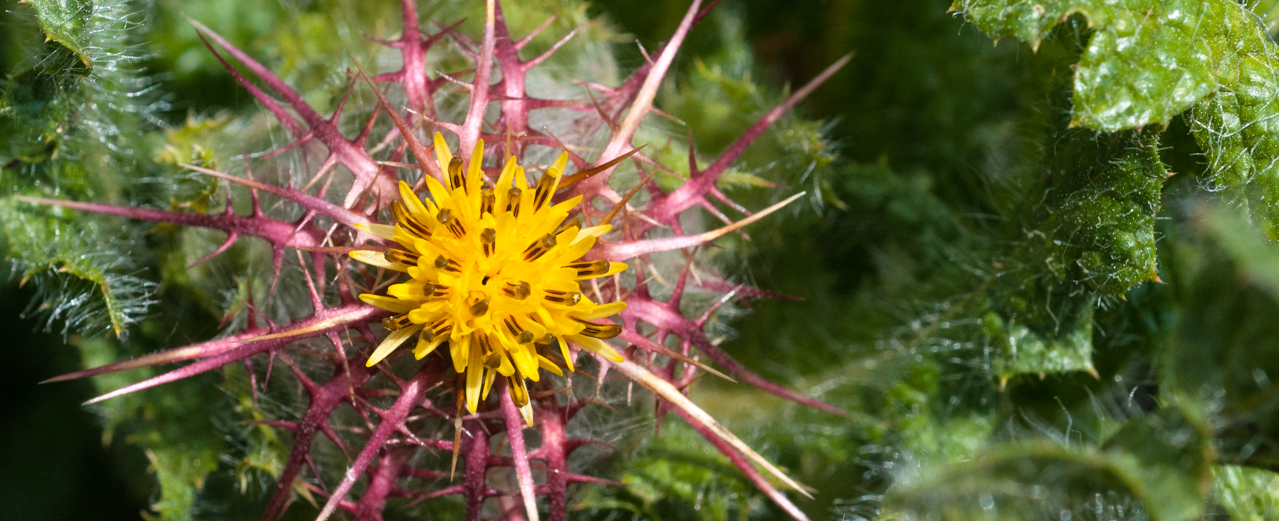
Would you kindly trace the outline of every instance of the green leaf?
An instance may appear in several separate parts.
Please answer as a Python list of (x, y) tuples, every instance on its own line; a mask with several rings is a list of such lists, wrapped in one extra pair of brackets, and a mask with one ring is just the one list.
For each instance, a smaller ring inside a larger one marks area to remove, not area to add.
[(1093, 309), (1098, 298), (1117, 298), (1137, 283), (1157, 279), (1154, 222), (1159, 208), (1160, 190), (1167, 175), (1157, 153), (1157, 130), (1100, 134), (1084, 129), (1070, 129), (1056, 136), (1045, 165), (1046, 190), (1038, 224), (1025, 232), (1025, 239), (1001, 265), (1007, 267), (994, 284), (981, 325), (995, 352), (992, 369), (1002, 380), (1019, 373), (1042, 373), (1080, 370), (1092, 372), (1091, 351)]
[(892, 513), (909, 514), (912, 518), (949, 520), (996, 519), (1139, 518), (1143, 512), (1155, 521), (1194, 520), (1202, 509), (1211, 462), (1206, 427), (1173, 407), (1147, 416), (1132, 419), (1102, 446), (1081, 446), (1046, 440), (1015, 441), (994, 445), (970, 461), (947, 466), (893, 490), (885, 502)]
[(1275, 107), (1274, 100), (1279, 94), (1279, 74), (1274, 70), (1279, 64), (1274, 45), (1266, 42), (1263, 52), (1254, 52), (1240, 56), (1236, 63), (1236, 70), (1222, 90), (1198, 103), (1187, 118), (1197, 143), (1204, 151), (1213, 175), (1212, 181), (1228, 200), (1251, 211), (1253, 220), (1271, 240), (1279, 240), (1279, 125), (1279, 107)]
[(86, 66), (93, 66), (87, 53), (90, 36), (90, 23), (95, 6), (88, 0), (25, 0), (19, 3), (29, 3), (35, 10), (38, 21), (48, 40), (55, 41), (74, 52)]
[(9, 255), (13, 257), (22, 284), (33, 283), (37, 289), (38, 314), (46, 317), (46, 329), (51, 329), (55, 321), (63, 321), (63, 333), (89, 331), (107, 327), (117, 336), (123, 335), (128, 325), (138, 320), (151, 304), (150, 295), (155, 285), (133, 275), (129, 257), (103, 253), (96, 243), (109, 241), (120, 243), (120, 239), (107, 239), (92, 220), (81, 215), (65, 217), (57, 208), (34, 212), (30, 204), (11, 200), (0, 201), (0, 229), (8, 241)]
[(576, 505), (577, 509), (630, 511), (645, 518), (666, 520), (701, 519), (724, 521), (731, 519), (746, 520), (751, 513), (761, 510), (763, 497), (727, 459), (707, 443), (698, 433), (678, 419), (670, 418), (663, 425), (660, 435), (654, 438), (637, 454), (627, 462), (626, 469), (620, 480), (627, 485), (624, 491), (604, 491), (594, 488)]
[[(148, 173), (133, 154), (147, 149), (141, 141), (150, 109), (147, 94), (125, 90), (146, 83), (133, 63), (122, 13), (126, 6), (116, 3), (59, 2), (46, 0), (33, 2), (40, 25), (50, 41), (30, 47), (29, 69), (10, 72), (0, 84), (0, 166), (0, 188), (7, 195), (54, 196), (70, 199), (101, 198), (116, 195), (128, 177)], [(121, 252), (130, 250), (127, 237), (100, 233), (98, 223), (102, 220), (89, 215), (7, 200), (0, 202), (0, 228), (8, 242), (6, 257), (12, 257), (24, 281), (34, 283), (38, 291), (34, 310), (46, 318), (46, 328), (52, 328), (54, 319), (64, 322), (64, 334), (108, 327), (118, 336), (146, 310), (153, 285), (135, 276), (138, 258)], [(91, 68), (81, 51), (92, 48), (98, 54), (100, 67)], [(36, 36), (35, 26), (18, 26)]]
[(1279, 49), (1266, 35), (1256, 16), (1240, 3), (1227, 0), (1120, 1), (1076, 0), (1034, 2), (1028, 0), (957, 0), (953, 9), (962, 10), (970, 21), (995, 38), (1016, 37), (1037, 47), (1053, 27), (1075, 14), (1085, 16), (1092, 34), (1074, 73), (1073, 123), (1106, 131), (1168, 123), (1173, 116), (1193, 107), (1188, 123), (1209, 161), (1213, 183), (1228, 199), (1251, 210), (1254, 221), (1274, 240), (1279, 239), (1279, 109), (1272, 102), (1279, 93)]
[(23, 163), (32, 164), (49, 160), (57, 154), (68, 130), (67, 123), (80, 101), (76, 96), (83, 78), (88, 72), (72, 52), (57, 43), (46, 43), (41, 51), (39, 66), (14, 74), (0, 85), (0, 139), (4, 144), (0, 151), (0, 167), (13, 168)]
[(1177, 326), (1164, 354), (1163, 364), (1166, 382), (1162, 388), (1170, 399), (1184, 401), (1204, 412), (1218, 428), (1220, 458), (1223, 462), (1279, 470), (1279, 393), (1279, 387), (1270, 380), (1279, 374), (1279, 296), (1276, 285), (1279, 249), (1251, 231), (1242, 218), (1220, 210), (1203, 210), (1197, 227), (1201, 248), (1208, 252), (1195, 276)]
[(989, 312), (981, 319), (982, 326), (996, 355), (992, 361), (991, 370), (1003, 383), (1016, 374), (1039, 374), (1075, 371), (1095, 372), (1092, 362), (1092, 326), (1093, 306), (1091, 302), (1084, 302), (1074, 310), (1068, 310), (1069, 321), (1056, 328), (1035, 330), (1014, 320), (1006, 321), (996, 312)]
[[(188, 521), (192, 519), (191, 506), (197, 499), (210, 472), (218, 469), (220, 456), (226, 452), (228, 439), (235, 439), (217, 425), (219, 421), (230, 417), (229, 404), (210, 376), (201, 376), (194, 379), (176, 383), (161, 390), (150, 390), (113, 399), (94, 406), (104, 421), (104, 440), (110, 441), (119, 432), (131, 444), (143, 450), (157, 479), (160, 491), (150, 509), (163, 521)], [(83, 340), (79, 347), (86, 366), (96, 366), (119, 361), (121, 346), (115, 341), (102, 337)], [(107, 374), (94, 377), (92, 381), (99, 392), (114, 390), (157, 374), (153, 368), (147, 368), (136, 372)], [(144, 512), (144, 518), (155, 519)]]
[(1217, 89), (1223, 73), (1227, 75), (1240, 43), (1254, 47), (1262, 42), (1254, 16), (1238, 3), (1228, 0), (1120, 0), (957, 0), (951, 9), (962, 11), (970, 21), (994, 38), (1016, 37), (1037, 47), (1050, 31), (1073, 15), (1083, 15), (1093, 33), (1074, 75), (1074, 123), (1098, 130), (1113, 131), (1138, 128), (1152, 124), (1163, 124)]
[(1279, 497), (1275, 496), (1279, 488), (1279, 474), (1268, 471), (1238, 466), (1222, 465), (1213, 469), (1213, 501), (1227, 512), (1230, 520), (1262, 520), (1279, 518)]
[(1158, 155), (1158, 130), (1100, 135), (1084, 130), (1070, 130), (1051, 153), (1048, 166), (1051, 177), (1047, 206), (1048, 217), (1042, 222), (1031, 240), (1048, 255), (1041, 260), (1058, 278), (1083, 282), (1103, 296), (1120, 296), (1134, 284), (1157, 279), (1154, 233), (1154, 218), (1159, 209), (1160, 191), (1168, 175)]

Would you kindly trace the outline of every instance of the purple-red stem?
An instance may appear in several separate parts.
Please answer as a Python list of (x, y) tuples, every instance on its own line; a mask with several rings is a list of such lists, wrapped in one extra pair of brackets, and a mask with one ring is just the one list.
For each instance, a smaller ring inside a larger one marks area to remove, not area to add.
[(404, 450), (386, 449), (378, 460), (378, 465), (373, 468), (369, 474), (369, 483), (364, 493), (356, 505), (354, 514), (356, 521), (381, 521), (386, 499), (395, 488), (396, 482), (400, 476), (399, 472), (403, 462), (408, 458)]
[(498, 393), (500, 397), (504, 423), (507, 431), (519, 492), (530, 521), (535, 521), (539, 516), (536, 508), (535, 487), (523, 434), (525, 424), (521, 414), (511, 398), (509, 393), (499, 389)]
[(463, 478), (463, 485), (466, 509), (466, 521), (482, 521), (483, 515), (483, 506), (488, 490), (486, 485), (487, 463), (489, 452), (489, 437), (483, 426), (478, 421), (464, 422), (464, 427), (469, 424), (469, 430), (464, 435), (465, 466)]
[(342, 373), (332, 379), (322, 387), (311, 390), (311, 403), (294, 431), (294, 442), (289, 457), (281, 474), (275, 491), (263, 516), (263, 521), (272, 521), (282, 515), (285, 503), (291, 495), (293, 482), (301, 472), (302, 467), (310, 453), (311, 445), (320, 427), (326, 424), (331, 413), (344, 401), (349, 401), (350, 389), (362, 387), (369, 376), (369, 370), (357, 360), (350, 364), (351, 374)]
[(420, 368), (417, 374), (402, 387), (400, 396), (388, 410), (382, 415), (378, 426), (355, 461), (348, 469), (342, 481), (333, 493), (316, 521), (325, 521), (334, 511), (379, 451), (383, 450), (391, 435), (403, 427), (408, 414), (421, 400), (426, 389), (439, 380), (443, 370), (442, 358), (434, 358)]
[(564, 424), (559, 410), (549, 414), (543, 414), (538, 420), (541, 428), (542, 444), (537, 452), (544, 460), (548, 469), (546, 473), (546, 493), (548, 497), (550, 521), (564, 521), (566, 516), (567, 478), (568, 473), (567, 460), (568, 447)]

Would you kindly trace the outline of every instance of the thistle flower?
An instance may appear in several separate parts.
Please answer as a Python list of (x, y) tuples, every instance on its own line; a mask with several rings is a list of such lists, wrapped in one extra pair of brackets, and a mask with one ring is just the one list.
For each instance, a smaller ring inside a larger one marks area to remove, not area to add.
[[(756, 138), (846, 62), (843, 58), (760, 118), (703, 170), (690, 143), (689, 178), (671, 191), (661, 190), (643, 168), (668, 169), (632, 143), (681, 44), (693, 26), (713, 8), (694, 0), (668, 43), (618, 87), (585, 83), (586, 95), (578, 99), (540, 99), (525, 91), (525, 76), (563, 46), (568, 36), (537, 57), (522, 59), (519, 51), (549, 23), (520, 40), (512, 37), (497, 1), (487, 0), (482, 38), (473, 40), (449, 26), (425, 35), (413, 0), (402, 0), (404, 30), (397, 40), (379, 41), (402, 55), (401, 69), (368, 77), (360, 70), (347, 93), (366, 83), (378, 102), (356, 137), (346, 137), (339, 128), (345, 96), (333, 115), (323, 116), (282, 79), (216, 33), (192, 20), (206, 45), (232, 76), (271, 113), (295, 140), (267, 157), (288, 153), (322, 158), (299, 186), (275, 185), (193, 165), (187, 168), (248, 189), (252, 205), (248, 216), (232, 212), (230, 188), (225, 213), (197, 214), (99, 203), (23, 198), (27, 202), (226, 232), (226, 241), (195, 264), (210, 260), (248, 236), (269, 242), (275, 285), (287, 251), (295, 249), (309, 296), (284, 323), (272, 323), (249, 298), (247, 326), (216, 339), (57, 377), (58, 381), (175, 362), (190, 364), (94, 398), (97, 402), (242, 362), (248, 369), (253, 394), (261, 390), (253, 360), (286, 364), (309, 400), (301, 417), (271, 422), (293, 434), (292, 446), (263, 519), (277, 519), (298, 491), (326, 498), (320, 519), (344, 509), (359, 519), (378, 519), (389, 498), (405, 497), (414, 502), (449, 495), (463, 496), (469, 519), (481, 519), (488, 498), (512, 499), (495, 491), (493, 467), (510, 467), (526, 519), (538, 520), (538, 496), (545, 496), (551, 520), (566, 517), (568, 484), (580, 483), (622, 484), (571, 472), (567, 460), (574, 450), (602, 440), (570, 437), (570, 421), (598, 398), (568, 394), (542, 372), (580, 371), (578, 356), (596, 360), (599, 386), (614, 372), (654, 393), (658, 424), (669, 411), (681, 416), (790, 516), (807, 519), (773, 481), (806, 496), (808, 492), (686, 397), (687, 388), (703, 373), (719, 375), (796, 402), (841, 415), (844, 411), (761, 378), (712, 342), (704, 329), (720, 306), (735, 299), (770, 297), (769, 292), (728, 282), (707, 265), (692, 277), (695, 249), (757, 221), (802, 196), (801, 192), (753, 214), (720, 191), (715, 183)], [(680, 251), (689, 260), (664, 301), (650, 293), (651, 255)], [(475, 66), (466, 74), (431, 78), (425, 54), (446, 38)], [(417, 453), (448, 450), (465, 467), (461, 482), (439, 488), (402, 484), (409, 478), (452, 478)], [(352, 458), (343, 473), (313, 466), (312, 443), (321, 432)], [(442, 86), (460, 84), (468, 73), (467, 102), (459, 123), (442, 118), (436, 106)], [(573, 113), (570, 137), (530, 127), (530, 113), (553, 110)], [(682, 300), (690, 284), (719, 297), (697, 317), (686, 316)], [(556, 150), (558, 159), (531, 183), (525, 172), (532, 148)], [(686, 233), (683, 215), (704, 210), (727, 224), (716, 230)], [(267, 214), (260, 200), (264, 194), (301, 209), (301, 217), (287, 222)], [(644, 179), (624, 187), (612, 172), (630, 158)], [(415, 365), (383, 363), (414, 336)], [(351, 176), (346, 193), (329, 193), (338, 164)], [(343, 405), (357, 410), (361, 423), (337, 430)], [(223, 51), (266, 86), (261, 88), (223, 58)], [(407, 275), (381, 293), (387, 270)], [(734, 222), (711, 201), (748, 215)], [(483, 400), (493, 387), (506, 385), (495, 405)], [(524, 430), (537, 429), (539, 447), (526, 446)], [(327, 352), (307, 346), (313, 338), (333, 345)], [(390, 101), (386, 85), (396, 85), (404, 97)], [(535, 481), (532, 461), (545, 470), (542, 484)], [(324, 370), (303, 370), (302, 356)], [(455, 150), (444, 141), (445, 133), (457, 139)], [(453, 400), (455, 413), (436, 405)], [(578, 153), (599, 150), (593, 161)], [(394, 126), (377, 124), (383, 113)]]
[[(626, 307), (625, 302), (594, 303), (580, 291), (579, 283), (623, 272), (627, 264), (581, 259), (612, 226), (604, 224), (584, 228), (580, 220), (562, 224), (582, 200), (581, 196), (550, 205), (569, 158), (564, 152), (530, 190), (524, 169), (509, 157), (494, 186), (487, 186), (481, 167), (485, 146), (480, 140), (464, 173), (464, 162), (451, 154), (441, 134), (436, 132), (434, 147), (440, 170), (447, 172), (447, 187), (431, 177), (423, 179), (433, 199), (422, 201), (403, 180), (399, 183), (400, 200), (392, 203), (395, 225), (362, 224), (355, 227), (401, 246), (382, 253), (365, 250), (351, 252), (351, 257), (371, 265), (407, 273), (412, 280), (390, 286), (388, 296), (361, 294), (362, 301), (396, 314), (382, 321), (390, 332), (365, 362), (370, 368), (416, 334), (414, 354), (419, 361), (447, 341), (454, 370), (466, 375), (464, 393), (467, 409), (475, 414), (479, 401), (486, 398), (497, 375), (505, 376), (511, 398), (530, 427), (534, 424), (525, 380), (539, 381), (539, 368), (562, 376), (561, 365), (574, 369), (567, 340), (618, 363), (624, 360), (605, 340), (618, 336), (622, 328), (614, 324), (591, 322), (614, 315)], [(552, 360), (550, 351), (557, 346), (562, 359)]]

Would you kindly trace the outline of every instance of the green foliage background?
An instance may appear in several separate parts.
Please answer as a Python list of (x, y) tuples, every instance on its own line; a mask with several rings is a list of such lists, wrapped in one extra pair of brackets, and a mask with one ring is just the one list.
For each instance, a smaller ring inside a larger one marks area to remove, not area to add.
[[(816, 519), (1274, 519), (1279, 513), (1279, 400), (1270, 376), (1279, 369), (1279, 49), (1273, 41), (1274, 3), (1225, 0), (983, 0), (887, 2), (864, 0), (727, 0), (693, 33), (657, 103), (690, 126), (703, 158), (710, 158), (794, 86), (851, 50), (855, 60), (756, 145), (724, 183), (731, 194), (755, 209), (780, 195), (770, 182), (816, 193), (806, 206), (751, 228), (751, 240), (727, 239), (718, 259), (735, 278), (805, 299), (757, 302), (749, 318), (724, 321), (725, 347), (748, 366), (852, 412), (845, 418), (809, 410), (730, 383), (702, 381), (693, 397), (819, 494), (800, 506)], [(243, 370), (207, 375), (84, 410), (76, 402), (147, 376), (134, 373), (37, 388), (45, 377), (215, 336), (221, 315), (266, 275), (252, 246), (237, 247), (216, 263), (189, 272), (183, 267), (216, 244), (214, 235), (31, 207), (0, 197), (7, 283), (0, 292), (0, 315), (8, 329), (0, 373), (0, 510), (10, 519), (233, 519), (256, 516), (287, 446), (269, 430), (245, 424), (265, 412), (248, 402)], [(0, 187), (5, 195), (26, 194), (203, 211), (218, 207), (216, 186), (183, 173), (179, 161), (227, 167), (236, 155), (271, 143), (267, 119), (201, 45), (183, 15), (199, 20), (270, 65), (323, 111), (339, 98), (347, 77), (337, 64), (370, 63), (377, 49), (358, 33), (388, 36), (400, 28), (394, 5), (340, 0), (306, 2), (33, 0), (0, 11)], [(604, 460), (604, 472), (629, 488), (586, 487), (574, 499), (574, 517), (608, 519), (773, 519), (782, 515), (690, 430), (671, 419), (656, 438), (644, 417), (593, 426), (621, 449)], [(686, 6), (683, 1), (508, 2), (508, 18), (525, 30), (557, 12), (557, 32), (587, 22), (577, 53), (607, 51), (621, 74), (642, 63), (635, 41), (652, 50), (672, 32)], [(666, 122), (646, 136), (676, 159), (685, 127)], [(467, 12), (461, 2), (424, 3), (424, 19)], [(451, 506), (391, 512), (392, 519), (448, 517)], [(301, 520), (314, 513), (300, 502), (289, 515)]]

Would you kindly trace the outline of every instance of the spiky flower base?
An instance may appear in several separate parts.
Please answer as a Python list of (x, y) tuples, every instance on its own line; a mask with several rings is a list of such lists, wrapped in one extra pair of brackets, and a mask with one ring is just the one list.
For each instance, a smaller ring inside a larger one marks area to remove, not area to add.
[[(692, 261), (678, 277), (668, 300), (656, 300), (647, 289), (649, 254), (696, 248), (763, 217), (801, 194), (712, 232), (685, 234), (680, 217), (704, 209), (728, 222), (711, 198), (748, 215), (714, 186), (719, 177), (762, 132), (845, 62), (837, 63), (765, 115), (704, 170), (690, 160), (690, 179), (669, 193), (646, 180), (623, 195), (611, 180), (616, 165), (629, 158), (642, 168), (662, 168), (655, 159), (638, 152), (632, 141), (688, 31), (713, 7), (693, 1), (676, 32), (658, 54), (618, 87), (589, 86), (589, 101), (535, 99), (525, 91), (525, 76), (565, 42), (527, 61), (518, 53), (536, 34), (513, 40), (496, 0), (487, 0), (482, 38), (477, 43), (449, 27), (423, 35), (413, 0), (403, 1), (404, 34), (386, 44), (402, 53), (402, 69), (364, 79), (378, 100), (378, 109), (354, 139), (338, 131), (339, 112), (324, 118), (282, 80), (221, 37), (194, 21), (210, 50), (295, 140), (284, 149), (324, 153), (325, 160), (299, 187), (273, 185), (193, 166), (192, 170), (247, 187), (254, 199), (251, 213), (208, 215), (79, 202), (27, 198), (28, 202), (223, 231), (227, 240), (201, 263), (249, 235), (269, 242), (277, 280), (286, 250), (296, 250), (311, 298), (311, 316), (276, 326), (251, 317), (247, 327), (218, 339), (54, 378), (64, 380), (165, 363), (192, 361), (186, 366), (103, 395), (97, 401), (153, 387), (266, 354), (267, 367), (279, 360), (293, 371), (310, 401), (300, 419), (270, 423), (293, 433), (293, 445), (263, 519), (277, 518), (297, 492), (326, 498), (320, 520), (346, 509), (357, 519), (379, 519), (389, 497), (419, 501), (452, 494), (464, 497), (468, 519), (482, 519), (487, 499), (496, 498), (503, 515), (539, 519), (537, 496), (545, 496), (549, 518), (564, 519), (569, 483), (617, 483), (568, 471), (569, 454), (598, 440), (568, 438), (566, 427), (595, 398), (574, 396), (538, 373), (574, 370), (584, 353), (597, 361), (599, 383), (613, 370), (650, 390), (658, 400), (658, 419), (670, 410), (679, 414), (784, 510), (799, 520), (805, 516), (770, 480), (775, 478), (803, 495), (806, 491), (685, 397), (686, 388), (703, 371), (736, 379), (787, 399), (839, 414), (843, 411), (770, 383), (736, 362), (707, 337), (704, 328), (721, 303), (768, 294), (723, 280), (709, 267), (698, 268), (700, 288), (723, 296), (699, 318), (684, 317), (680, 309)], [(447, 37), (475, 62), (463, 121), (442, 121), (435, 106), (441, 87), (461, 81), (427, 75), (426, 51)], [(529, 128), (530, 113), (544, 109), (579, 110), (574, 134), (584, 140), (607, 131), (607, 143), (594, 162), (574, 153), (591, 147)], [(335, 487), (325, 483), (311, 456), (319, 432), (354, 457)], [(408, 478), (449, 478), (449, 470), (424, 466), (418, 452), (448, 451), (464, 468), (460, 482), (435, 489), (408, 484)], [(416, 372), (404, 379), (380, 362), (415, 335)], [(531, 181), (520, 166), (535, 146), (561, 151), (561, 159)], [(263, 193), (302, 208), (302, 218), (288, 222), (267, 216), (258, 200)], [(332, 422), (343, 405), (357, 410), (367, 426), (339, 436)], [(489, 468), (512, 467), (517, 495), (498, 492)], [(353, 176), (346, 194), (328, 193), (338, 164)], [(452, 135), (468, 164), (454, 158), (442, 136), (423, 144), (430, 128)], [(432, 417), (452, 424), (452, 439), (416, 427)], [(246, 78), (218, 53), (219, 47), (259, 79), (265, 90)], [(404, 107), (387, 101), (383, 83), (403, 89)], [(395, 126), (369, 145), (383, 111)], [(334, 349), (319, 353), (305, 346), (311, 338), (325, 338)], [(298, 357), (319, 358), (327, 370), (303, 370)], [(542, 444), (534, 449), (525, 444), (525, 426), (536, 429)], [(693, 347), (723, 369), (722, 373), (694, 357)], [(510, 457), (493, 452), (503, 433)], [(636, 208), (629, 201), (643, 190), (647, 202)], [(546, 472), (540, 483), (534, 477), (533, 462)], [(635, 275), (619, 276), (629, 259)], [(658, 229), (674, 230), (675, 236), (653, 236)], [(619, 313), (621, 326), (604, 320)], [(350, 264), (348, 254), (371, 265)]]

